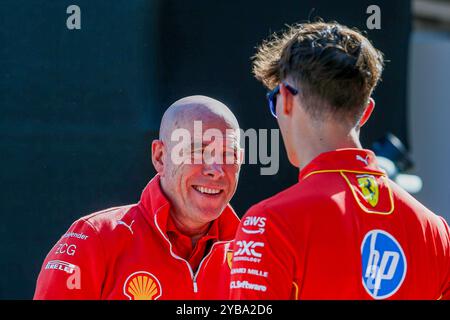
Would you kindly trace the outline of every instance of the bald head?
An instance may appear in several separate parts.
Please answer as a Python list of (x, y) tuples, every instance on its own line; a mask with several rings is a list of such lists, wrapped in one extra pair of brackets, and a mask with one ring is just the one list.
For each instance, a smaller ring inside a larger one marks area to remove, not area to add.
[(160, 186), (171, 205), (170, 212), (179, 230), (183, 233), (190, 236), (203, 234), (208, 230), (210, 222), (218, 218), (225, 208), (236, 191), (241, 163), (240, 132), (238, 122), (229, 108), (219, 101), (205, 96), (197, 96), (185, 97), (177, 101), (170, 106), (164, 114), (161, 123), (159, 139), (152, 142), (152, 162), (160, 177)]
[(201, 121), (204, 123), (224, 123), (229, 129), (239, 129), (239, 125), (237, 119), (231, 111), (226, 105), (219, 101), (209, 97), (200, 95), (193, 96), (189, 96), (176, 101), (167, 109), (163, 116), (160, 127), (160, 139), (168, 144), (172, 133), (175, 129), (189, 127), (195, 121)]

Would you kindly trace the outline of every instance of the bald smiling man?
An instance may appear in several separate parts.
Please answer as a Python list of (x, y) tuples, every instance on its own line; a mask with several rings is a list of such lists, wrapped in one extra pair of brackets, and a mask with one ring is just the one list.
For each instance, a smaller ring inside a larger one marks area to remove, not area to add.
[(86, 216), (76, 221), (47, 255), (38, 278), (34, 299), (124, 299), (129, 300), (184, 299), (227, 299), (231, 257), (230, 245), (240, 220), (228, 203), (236, 191), (239, 176), (241, 154), (238, 123), (232, 112), (221, 102), (205, 96), (192, 96), (178, 100), (167, 109), (161, 122), (160, 137), (152, 143), (152, 161), (157, 174), (148, 184), (142, 193), (140, 201), (136, 204), (109, 209)]

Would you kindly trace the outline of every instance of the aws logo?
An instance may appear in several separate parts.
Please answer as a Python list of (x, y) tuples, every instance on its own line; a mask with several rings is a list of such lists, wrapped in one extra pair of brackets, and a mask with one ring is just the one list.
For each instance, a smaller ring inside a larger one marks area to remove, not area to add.
[(126, 280), (123, 287), (124, 295), (128, 297), (131, 300), (157, 300), (162, 294), (162, 290), (161, 285), (158, 279), (152, 274), (148, 272), (143, 271), (139, 271), (130, 275)]
[(266, 222), (266, 217), (249, 216), (244, 219), (243, 224), (242, 230), (244, 233), (251, 234), (263, 234), (265, 230)]

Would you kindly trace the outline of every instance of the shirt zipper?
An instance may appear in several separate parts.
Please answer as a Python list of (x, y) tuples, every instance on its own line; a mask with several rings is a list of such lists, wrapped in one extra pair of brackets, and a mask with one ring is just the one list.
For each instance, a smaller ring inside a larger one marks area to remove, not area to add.
[(198, 290), (197, 277), (201, 269), (201, 267), (204, 261), (209, 257), (212, 252), (213, 249), (216, 244), (230, 242), (228, 241), (218, 241), (214, 243), (211, 247), (209, 252), (201, 261), (195, 274), (194, 273), (191, 266), (190, 266), (189, 262), (175, 254), (172, 249), (172, 245), (170, 241), (162, 231), (159, 226), (158, 222), (157, 221), (157, 215), (159, 211), (162, 207), (161, 207), (156, 211), (154, 221), (156, 226), (158, 230), (166, 241), (168, 242), (171, 255), (175, 258), (175, 259), (180, 260), (185, 262), (189, 270), (193, 284), (193, 292), (198, 294)]
[(217, 241), (211, 246), (210, 250), (206, 256), (202, 259), (195, 274), (193, 278), (194, 288), (194, 292), (197, 293), (198, 293), (197, 281), (197, 277), (199, 274), (201, 270), (201, 267), (203, 263), (211, 254), (215, 245), (222, 243), (226, 243), (230, 241)]
[(193, 283), (194, 293), (198, 293), (198, 288), (197, 283), (194, 279)]

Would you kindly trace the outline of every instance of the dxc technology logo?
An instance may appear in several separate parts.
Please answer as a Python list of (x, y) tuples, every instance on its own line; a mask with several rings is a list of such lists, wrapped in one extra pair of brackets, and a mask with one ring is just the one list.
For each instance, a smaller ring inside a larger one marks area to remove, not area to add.
[(369, 295), (376, 299), (384, 299), (393, 295), (400, 287), (405, 277), (407, 270), (407, 262), (403, 251), (400, 245), (394, 237), (388, 233), (382, 230), (372, 230), (366, 234), (362, 242), (361, 248), (362, 260), (362, 279), (363, 285)]

